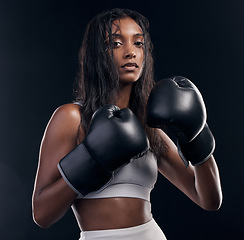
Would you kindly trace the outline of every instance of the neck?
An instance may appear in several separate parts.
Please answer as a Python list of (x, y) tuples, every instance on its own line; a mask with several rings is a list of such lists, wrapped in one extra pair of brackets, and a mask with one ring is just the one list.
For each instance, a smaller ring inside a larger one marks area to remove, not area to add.
[(129, 104), (131, 93), (132, 88), (133, 84), (124, 84), (122, 85), (121, 83), (117, 97), (116, 105), (121, 109), (124, 108), (128, 108), (129, 106)]

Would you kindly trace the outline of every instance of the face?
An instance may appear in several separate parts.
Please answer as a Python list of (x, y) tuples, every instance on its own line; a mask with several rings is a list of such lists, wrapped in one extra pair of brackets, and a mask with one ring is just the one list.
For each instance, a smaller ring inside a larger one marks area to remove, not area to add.
[(141, 75), (143, 70), (144, 54), (144, 40), (142, 31), (140, 27), (133, 19), (127, 17), (117, 20), (115, 20), (112, 26), (113, 47), (113, 51), (115, 64), (117, 68), (120, 80), (120, 82), (125, 84), (132, 83), (138, 80)]

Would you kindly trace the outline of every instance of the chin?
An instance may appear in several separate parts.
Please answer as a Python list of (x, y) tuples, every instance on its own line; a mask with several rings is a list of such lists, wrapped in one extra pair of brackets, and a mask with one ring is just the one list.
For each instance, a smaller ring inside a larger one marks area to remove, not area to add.
[(130, 84), (132, 84), (138, 81), (138, 79), (125, 79), (127, 80), (123, 79), (120, 79), (120, 83), (125, 85)]
[(138, 81), (140, 77), (141, 76), (135, 76), (137, 77), (133, 76), (134, 77), (130, 76), (132, 77), (126, 77), (122, 78), (124, 77), (120, 78), (120, 83), (126, 84), (130, 84)]

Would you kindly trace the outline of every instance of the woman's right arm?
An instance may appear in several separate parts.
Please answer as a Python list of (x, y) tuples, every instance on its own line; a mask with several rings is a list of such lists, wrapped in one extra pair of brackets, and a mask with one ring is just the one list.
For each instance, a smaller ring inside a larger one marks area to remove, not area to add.
[(62, 177), (57, 167), (58, 162), (73, 149), (77, 146), (78, 136), (81, 142), (85, 135), (80, 126), (81, 121), (80, 112), (80, 106), (73, 104), (67, 104), (60, 107), (55, 111), (48, 124), (43, 137), (41, 144), (39, 156), (39, 161), (33, 194), (33, 217), (35, 222), (40, 226), (46, 228), (50, 226), (64, 216), (64, 215), (70, 207), (77, 196), (77, 195), (67, 184)]

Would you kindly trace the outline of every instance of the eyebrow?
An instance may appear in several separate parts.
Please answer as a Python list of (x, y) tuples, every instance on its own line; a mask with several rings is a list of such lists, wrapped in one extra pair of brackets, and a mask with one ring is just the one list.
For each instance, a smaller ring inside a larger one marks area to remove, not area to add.
[[(133, 37), (137, 37), (140, 36), (144, 37), (145, 36), (141, 33), (136, 33), (138, 34), (134, 34)], [(121, 34), (113, 33), (112, 36), (115, 37), (122, 37), (122, 35)]]

